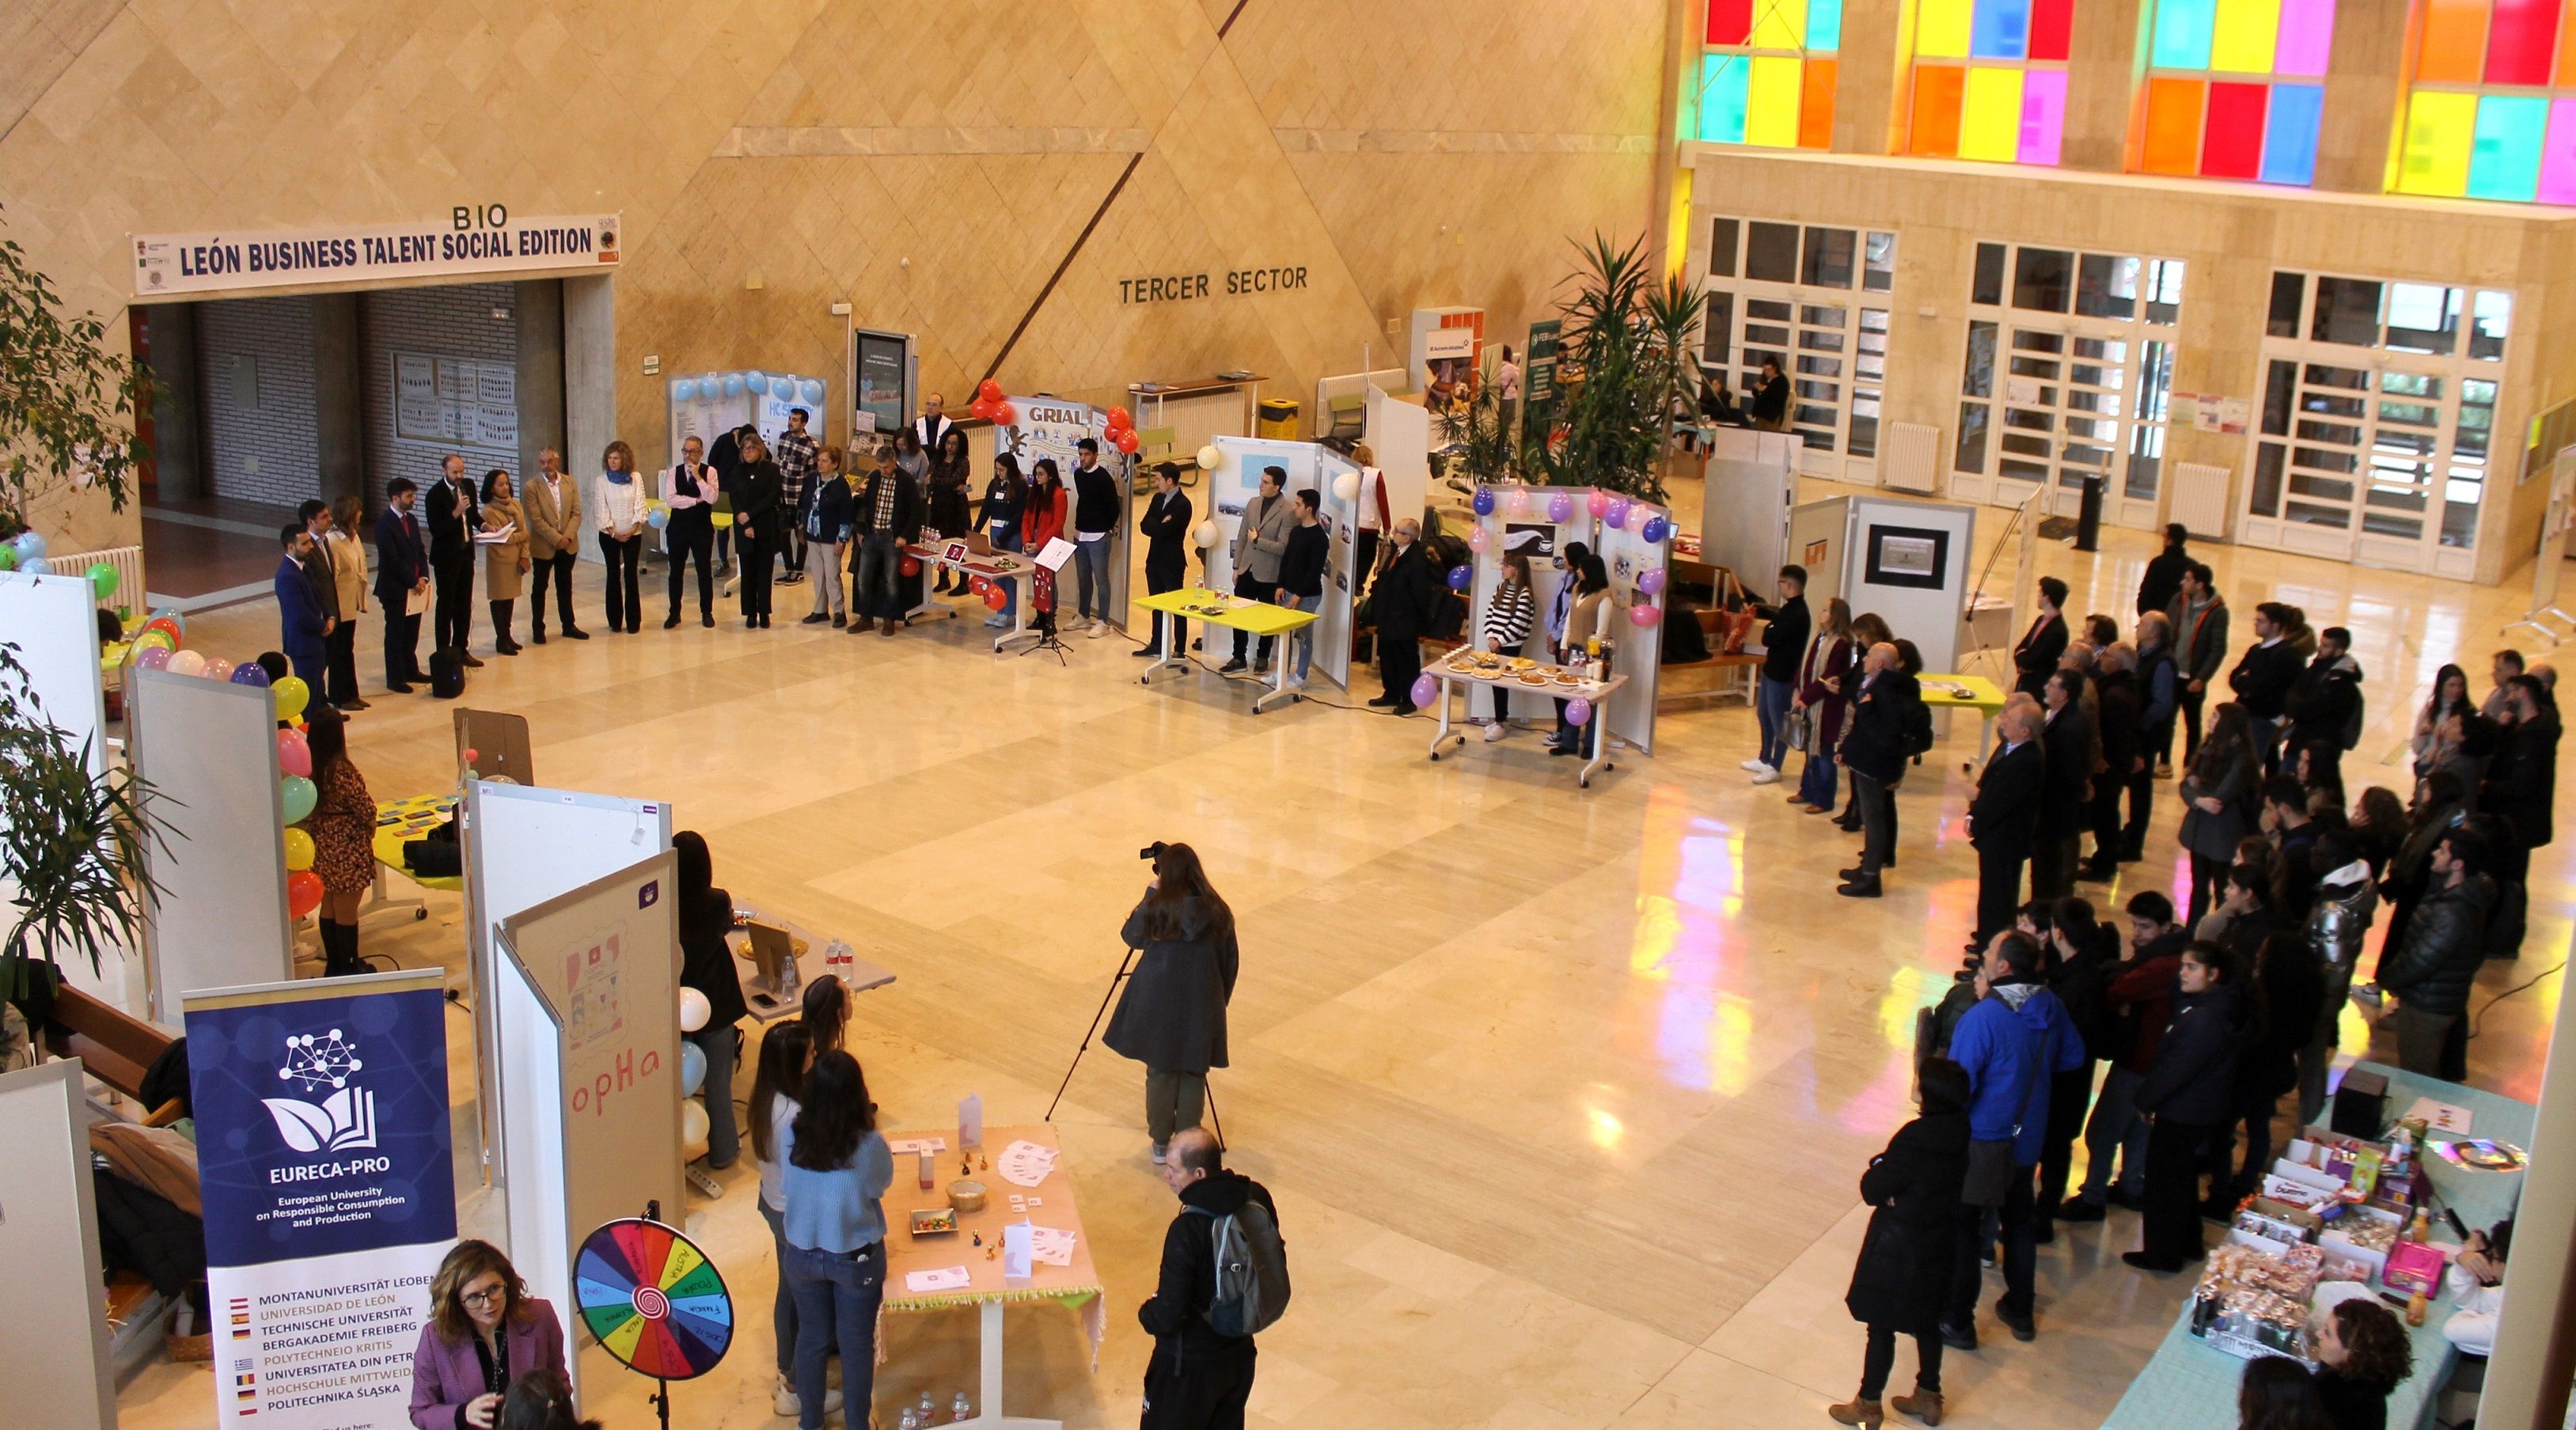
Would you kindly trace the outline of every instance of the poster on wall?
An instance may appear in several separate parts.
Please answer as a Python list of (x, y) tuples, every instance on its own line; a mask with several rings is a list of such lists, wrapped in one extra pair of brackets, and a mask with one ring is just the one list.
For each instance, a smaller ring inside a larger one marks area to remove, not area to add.
[(996, 427), (996, 451), (1015, 455), (1024, 475), (1031, 473), (1038, 458), (1053, 458), (1070, 488), (1071, 474), (1077, 464), (1076, 442), (1087, 436), (1101, 443), (1103, 462), (1114, 470), (1120, 465), (1120, 455), (1106, 440), (1107, 417), (1104, 409), (1051, 397), (1008, 396), (1005, 401), (1016, 410), (1017, 423)]
[(186, 999), (185, 1018), (204, 1217), (218, 1422), (258, 1430), (400, 1430), (408, 1428), (411, 1367), (431, 1277), (456, 1236), (443, 973), (432, 969), (325, 981), (310, 980), (210, 991)]
[(910, 390), (912, 382), (911, 336), (854, 328), (852, 336), (852, 405), (856, 416), (853, 423), (854, 432), (889, 432), (903, 426), (914, 406)]
[(514, 465), (518, 447), (515, 365), (508, 363), (398, 351), (393, 352), (395, 439), (484, 449), (509, 455)]

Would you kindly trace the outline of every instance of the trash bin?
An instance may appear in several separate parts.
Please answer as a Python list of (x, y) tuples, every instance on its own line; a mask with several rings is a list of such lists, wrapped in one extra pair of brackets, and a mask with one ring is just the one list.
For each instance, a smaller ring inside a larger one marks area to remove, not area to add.
[(2093, 552), (2097, 550), (2107, 480), (2102, 475), (2092, 474), (2081, 477), (2081, 495), (2074, 549), (2084, 552)]
[(1258, 405), (1256, 434), (1262, 438), (1297, 440), (1301, 406), (1293, 399), (1274, 398), (1261, 400)]

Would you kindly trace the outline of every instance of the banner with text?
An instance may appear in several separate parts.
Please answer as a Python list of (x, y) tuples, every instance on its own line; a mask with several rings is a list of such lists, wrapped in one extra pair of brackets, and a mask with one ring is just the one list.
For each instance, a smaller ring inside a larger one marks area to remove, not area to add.
[(528, 271), (616, 265), (622, 224), (618, 215), (517, 218), (489, 206), (480, 211), (459, 210), (450, 219), (406, 224), (358, 225), (247, 233), (133, 234), (134, 296), (145, 298), (207, 291), (448, 276), (483, 277)]
[(212, 991), (186, 1000), (192, 1103), (197, 1125), (219, 1424), (278, 1430), (401, 1430), (407, 1427), (412, 1357), (428, 1307), (427, 1285), (457, 1235), (441, 975), (432, 971)]

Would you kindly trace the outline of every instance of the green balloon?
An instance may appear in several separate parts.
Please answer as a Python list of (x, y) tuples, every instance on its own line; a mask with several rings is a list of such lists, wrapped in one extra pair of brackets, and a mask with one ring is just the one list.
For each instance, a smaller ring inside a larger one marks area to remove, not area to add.
[(15, 569), (18, 564), (18, 558), (14, 547), (6, 543), (0, 543), (0, 571), (7, 571)]
[(281, 782), (285, 822), (289, 824), (299, 823), (312, 813), (317, 803), (317, 789), (309, 778), (289, 775), (282, 778)]
[(119, 585), (119, 577), (115, 567), (100, 561), (88, 567), (87, 574), (97, 599), (103, 601), (113, 596)]

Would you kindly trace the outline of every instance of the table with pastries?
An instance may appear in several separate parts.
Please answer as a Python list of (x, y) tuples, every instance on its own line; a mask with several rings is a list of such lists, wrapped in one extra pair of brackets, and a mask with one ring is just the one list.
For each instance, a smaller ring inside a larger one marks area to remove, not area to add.
[(1579, 788), (1588, 788), (1594, 772), (1616, 768), (1609, 758), (1610, 739), (1597, 723), (1606, 716), (1609, 698), (1628, 681), (1626, 675), (1614, 673), (1599, 681), (1582, 679), (1569, 667), (1542, 663), (1530, 658), (1473, 651), (1463, 647), (1424, 667), (1441, 686), (1435, 699), (1438, 721), (1429, 749), (1430, 759), (1438, 762), (1452, 742), (1465, 743), (1464, 729), (1454, 729), (1450, 716), (1454, 686), (1482, 684), (1513, 695), (1571, 701), (1578, 698), (1591, 702), (1593, 727), (1586, 731), (1591, 753), (1576, 768)]

